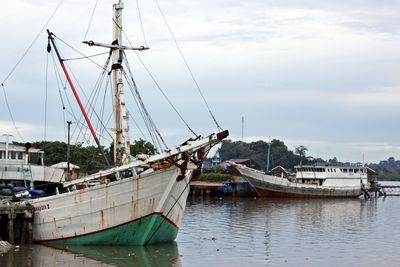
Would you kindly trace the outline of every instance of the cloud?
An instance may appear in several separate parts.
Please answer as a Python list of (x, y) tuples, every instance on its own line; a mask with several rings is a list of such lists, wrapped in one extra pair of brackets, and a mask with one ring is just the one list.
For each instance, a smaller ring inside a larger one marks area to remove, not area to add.
[[(246, 136), (270, 135), (281, 136), (288, 140), (306, 140), (314, 153), (341, 155), (350, 160), (359, 161), (359, 152), (364, 144), (367, 150), (377, 149), (376, 156), (388, 157), (388, 153), (397, 153), (396, 142), (400, 128), (395, 122), (400, 115), (398, 110), (400, 93), (399, 17), (400, 3), (393, 1), (326, 1), (312, 0), (290, 1), (253, 0), (245, 1), (228, 0), (180, 1), (160, 2), (168, 21), (192, 70), (220, 124), (231, 130), (233, 136), (240, 131), (240, 117), (246, 117)], [(215, 130), (207, 112), (153, 1), (140, 1), (143, 25), (150, 50), (141, 54), (152, 73), (189, 124), (204, 135)], [(19, 129), (30, 138), (43, 139), (44, 95), (47, 38), (44, 32), (6, 84), (8, 98)], [(56, 7), (57, 2), (24, 0), (15, 2), (0, 1), (0, 10), (7, 10), (0, 20), (5, 27), (0, 28), (0, 36), (7, 36), (0, 45), (0, 78), (6, 76)], [(80, 44), (87, 30), (94, 1), (66, 0), (48, 27), (66, 42), (88, 55), (103, 52)], [(187, 137), (181, 121), (168, 106), (134, 56), (130, 58), (135, 77), (149, 110), (170, 144), (179, 143)], [(48, 118), (49, 135), (54, 133), (54, 138), (65, 138), (63, 112), (50, 59)], [(99, 2), (86, 38), (107, 43), (111, 35), (111, 5), (113, 0)], [(135, 2), (125, 0), (124, 21), (124, 32), (135, 45), (144, 43)], [(97, 72), (79, 61), (68, 62), (88, 95), (98, 77)], [(0, 110), (1, 130), (13, 132), (6, 107), (0, 94)], [(66, 58), (77, 56), (74, 51), (59, 43)], [(128, 106), (136, 118), (136, 110)], [(125, 90), (127, 101), (132, 99)]]

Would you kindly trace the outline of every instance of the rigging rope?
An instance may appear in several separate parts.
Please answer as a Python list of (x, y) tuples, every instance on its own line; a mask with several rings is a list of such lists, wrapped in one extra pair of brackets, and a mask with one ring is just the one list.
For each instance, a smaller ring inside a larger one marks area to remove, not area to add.
[(206, 100), (198, 83), (183, 53), (173, 33), (171, 28), (168, 23), (164, 14), (158, 2), (158, 0), (154, 0), (166, 25), (170, 34), (173, 39), (176, 46), (189, 73), (197, 89), (213, 120), (219, 130), (223, 130), (218, 123)]
[[(159, 151), (162, 151), (162, 146), (160, 140), (160, 138), (162, 142), (166, 148), (168, 148), (160, 134), (146, 109), (138, 91), (135, 83), (132, 77), (130, 77), (131, 81), (132, 81), (133, 85), (131, 85), (130, 81), (126, 76), (126, 72), (124, 72), (124, 75), (130, 90), (137, 105), (140, 113), (147, 128), (150, 136), (152, 140), (153, 144), (157, 145)], [(158, 134), (159, 138), (156, 138)], [(131, 89), (133, 88), (134, 90)]]
[(7, 95), (4, 84), (14, 72), (18, 66), (22, 61), (33, 46), (36, 42), (44, 30), (50, 22), (64, 1), (65, 0), (61, 0), (49, 18), (39, 32), (35, 37), (23, 54), (13, 67), (6, 77), (5, 78), (1, 83), (0, 85), (2, 86), (5, 100), (8, 111), (13, 124), (16, 131), (21, 140), (24, 140), (16, 125), (11, 109), (8, 102)]
[(64, 41), (60, 38), (56, 36), (53, 34), (54, 37), (70, 48), (74, 51), (80, 54), (82, 57), (87, 59), (99, 67), (103, 69), (104, 69), (103, 66), (102, 66), (96, 62), (92, 60), (89, 56), (87, 56), (79, 51), (80, 50), (75, 49), (75, 48)]
[(94, 7), (92, 11), (91, 16), (89, 21), (88, 26), (83, 39), (84, 40), (86, 39), (89, 29), (91, 25), (94, 14), (98, 3), (98, 0), (96, 0)]
[(144, 63), (136, 51), (135, 52), (135, 53), (139, 59), (139, 60), (146, 71), (158, 89), (179, 117), (181, 120), (189, 130), (196, 138), (199, 137), (189, 125), (173, 104), (161, 87), (153, 75)]
[[(142, 107), (145, 112), (146, 115), (151, 123), (152, 126), (155, 131), (159, 136), (160, 139), (165, 146), (166, 147), (168, 147), (162, 137), (155, 124), (148, 113), (146, 108), (143, 103), (136, 85), (135, 80), (134, 82), (132, 71), (128, 63), (128, 62), (125, 52), (124, 54), (124, 58), (127, 64), (126, 64), (128, 71), (130, 75), (131, 80), (133, 84), (133, 87), (137, 96), (138, 100), (139, 100)], [(188, 127), (189, 129), (191, 128), (189, 127)], [(178, 114), (180, 115), (179, 112)]]
[[(93, 103), (96, 102), (96, 96), (98, 96), (98, 92), (103, 79), (107, 72), (107, 65), (108, 67), (110, 61), (111, 55), (107, 58), (107, 59), (103, 67), (101, 67), (103, 71), (101, 73), (95, 85), (95, 87), (88, 98), (77, 79), (73, 71), (67, 66), (78, 87), (82, 90), (81, 91), (86, 99), (87, 103), (85, 105), (85, 110), (88, 109), (90, 110), (89, 116), (90, 118), (94, 114), (95, 116), (103, 127), (106, 128), (106, 127), (101, 121), (99, 116), (95, 110), (94, 105)], [(90, 142), (91, 138), (90, 139), (90, 134), (88, 132), (88, 128), (86, 128), (84, 135), (89, 135), (88, 139), (86, 137), (87, 142)], [(81, 114), (79, 121), (83, 118), (83, 115)], [(80, 135), (80, 132), (77, 138), (78, 139)], [(111, 134), (110, 137), (112, 138)]]
[(128, 110), (128, 117), (131, 118), (138, 130), (142, 135), (144, 139), (147, 139), (146, 136), (140, 127), (137, 122)]
[[(54, 74), (55, 72), (56, 81), (60, 98), (62, 106), (63, 113), (63, 119), (64, 137), (66, 141), (67, 139), (67, 130), (64, 122), (66, 122), (65, 116), (66, 108), (62, 95), (61, 89), (62, 81), (61, 76), (57, 68), (57, 66), (55, 58), (53, 53), (51, 53), (52, 60), (53, 64)], [(65, 92), (65, 84), (63, 88)], [(75, 118), (75, 122), (76, 120), (75, 116), (73, 116)], [(69, 104), (69, 101), (68, 102)]]
[[(101, 74), (96, 83), (97, 85), (101, 79), (101, 77), (105, 75), (106, 72), (107, 74), (107, 67), (109, 63), (111, 55), (108, 57), (104, 66), (102, 66), (90, 59), (90, 57), (85, 55), (75, 48), (64, 41), (60, 38), (54, 35), (52, 36), (54, 36), (65, 45), (69, 47), (69, 48), (83, 56), (83, 58), (87, 59), (93, 63), (94, 64), (98, 66), (103, 70)], [(104, 128), (106, 128), (95, 111), (93, 106), (91, 102), (90, 102), (95, 91), (92, 91), (92, 92), (89, 98), (87, 96), (83, 90), (81, 85), (79, 83), (73, 71), (69, 68), (67, 64), (65, 64), (77, 84), (87, 101), (86, 106), (85, 104), (85, 109), (90, 108), (91, 108), (91, 114), (95, 114), (95, 115), (100, 122)], [(88, 129), (86, 126), (86, 130), (83, 134), (83, 139), (85, 139), (89, 144), (91, 139), (85, 136), (88, 134)], [(74, 116), (77, 123), (77, 125), (73, 131), (74, 135), (78, 127), (79, 123), (83, 116), (82, 113), (78, 122), (78, 119), (77, 121), (75, 116)], [(80, 136), (82, 132), (83, 132), (81, 127), (77, 137), (78, 140)], [(71, 107), (69, 100), (67, 99), (70, 106)], [(94, 98), (96, 98), (96, 94), (95, 93)], [(107, 53), (103, 53), (101, 54), (105, 54)]]
[[(199, 137), (188, 124), (184, 119), (182, 115), (181, 115), (171, 101), (167, 96), (158, 83), (155, 78), (145, 64), (139, 55), (136, 51), (134, 51), (139, 60), (146, 71), (158, 89), (162, 94), (167, 101), (179, 117), (181, 120), (193, 135), (197, 138)], [(132, 46), (133, 46), (130, 40), (124, 30), (121, 27), (121, 30), (131, 47)], [(124, 52), (125, 61), (126, 59), (127, 63), (126, 65), (129, 67), (129, 65), (126, 56)], [(118, 26), (116, 22), (113, 20), (116, 25)]]
[(24, 142), (24, 139), (21, 134), (17, 127), (11, 111), (7, 96), (5, 89), (5, 87), (3, 83), (1, 84), (3, 91), (4, 97), (7, 108), (11, 119), (17, 134), (22, 141)]
[(146, 46), (147, 46), (147, 42), (146, 40), (145, 33), (142, 20), (140, 9), (139, 4), (139, 0), (136, 0), (136, 3), (138, 11), (139, 18), (142, 32), (145, 45)]
[(49, 53), (46, 53), (46, 66), (45, 83), (45, 93), (44, 114), (44, 141), (46, 141), (47, 129), (47, 109), (48, 91), (48, 69), (49, 57)]
[(36, 42), (44, 30), (50, 22), (64, 1), (65, 0), (61, 0), (56, 8), (53, 12), (49, 19), (47, 20), (45, 24), (41, 29), (34, 39), (30, 44), (21, 57), (14, 66), (6, 77), (2, 82), (1, 84), (4, 84), (12, 74), (25, 57), (30, 50)]
[(74, 60), (87, 59), (93, 57), (99, 56), (102, 55), (109, 54), (109, 52), (102, 52), (104, 53), (100, 53), (88, 56), (78, 57), (74, 58), (70, 58), (62, 59), (65, 61), (70, 61)]

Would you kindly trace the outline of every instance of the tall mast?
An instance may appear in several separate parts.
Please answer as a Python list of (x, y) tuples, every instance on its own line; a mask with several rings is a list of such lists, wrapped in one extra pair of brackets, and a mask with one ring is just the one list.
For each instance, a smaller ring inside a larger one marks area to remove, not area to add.
[(123, 88), (123, 81), (122, 77), (123, 67), (122, 68), (124, 50), (140, 50), (138, 51), (149, 49), (143, 46), (137, 47), (122, 46), (122, 11), (124, 7), (122, 0), (119, 0), (119, 2), (113, 5), (113, 40), (111, 44), (99, 43), (91, 41), (83, 41), (90, 46), (94, 45), (111, 49), (112, 65), (113, 98), (114, 114), (114, 164), (117, 166), (129, 163), (130, 153), (130, 142), (129, 135), (128, 118), (126, 110)]
[[(121, 101), (121, 97), (123, 98), (122, 68), (123, 52), (122, 48), (112, 49), (112, 66), (113, 92), (114, 100), (113, 98), (114, 108), (114, 159), (115, 165), (119, 166), (123, 164), (124, 152), (130, 155), (129, 144), (129, 138), (122, 141), (123, 131), (128, 129), (122, 129), (122, 119), (121, 115), (123, 110), (122, 105), (126, 105)], [(120, 0), (118, 4), (113, 4), (113, 45), (122, 46), (122, 10), (124, 7), (124, 5), (121, 0)], [(128, 136), (126, 134), (124, 137)]]

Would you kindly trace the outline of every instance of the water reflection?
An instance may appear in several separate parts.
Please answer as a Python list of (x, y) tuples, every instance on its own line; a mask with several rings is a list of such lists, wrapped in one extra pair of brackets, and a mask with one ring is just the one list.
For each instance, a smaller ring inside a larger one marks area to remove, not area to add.
[[(373, 255), (371, 248), (371, 232), (381, 240), (388, 234), (382, 233), (381, 229), (383, 218), (391, 215), (382, 211), (382, 199), (375, 199), (368, 201), (361, 199), (261, 199), (224, 199), (218, 200), (206, 199), (202, 201), (189, 202), (185, 216), (184, 223), (177, 240), (180, 247), (181, 259), (184, 266), (203, 266), (207, 265), (228, 266), (241, 266), (245, 265), (260, 266), (270, 265), (275, 266), (335, 266), (339, 263), (358, 265), (366, 259), (364, 252), (368, 251)], [(363, 263), (369, 263), (375, 259), (369, 259)], [(209, 237), (215, 237), (215, 241), (211, 241)], [(394, 204), (398, 202), (389, 201)]]
[(122, 266), (236, 266), (240, 267), (247, 266), (373, 266), (378, 265), (397, 266), (400, 259), (398, 255), (398, 245), (400, 241), (400, 228), (397, 224), (400, 220), (400, 198), (390, 197), (366, 201), (362, 199), (305, 200), (289, 199), (207, 199), (188, 202), (182, 226), (175, 243), (144, 247), (111, 247), (71, 246), (57, 249), (37, 245), (23, 248), (0, 257), (0, 266)]
[(25, 246), (0, 257), (0, 266), (32, 266), (36, 267), (71, 266), (155, 266), (170, 267), (181, 266), (178, 253), (177, 244), (174, 242), (172, 243), (148, 246), (144, 247), (138, 246), (77, 246), (55, 247), (50, 247), (39, 245)]

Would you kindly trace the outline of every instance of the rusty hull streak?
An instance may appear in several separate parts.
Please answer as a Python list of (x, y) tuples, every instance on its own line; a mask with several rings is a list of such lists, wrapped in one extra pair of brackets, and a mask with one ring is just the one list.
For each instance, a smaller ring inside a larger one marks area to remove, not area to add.
[(112, 207), (112, 211), (113, 217), (111, 218), (115, 220), (116, 217), (115, 212), (115, 203), (113, 200)]
[(79, 203), (82, 203), (83, 201), (83, 193), (87, 190), (83, 189), (79, 189), (81, 190), (78, 190), (79, 194)]
[(106, 183), (105, 186), (105, 191), (106, 189), (105, 195), (106, 199), (104, 200), (106, 201), (105, 205), (107, 206), (108, 200), (108, 183)]
[(101, 215), (100, 213), (101, 217), (101, 225), (103, 229), (104, 227), (104, 222), (105, 224), (104, 217), (104, 211), (102, 210), (100, 211)]

